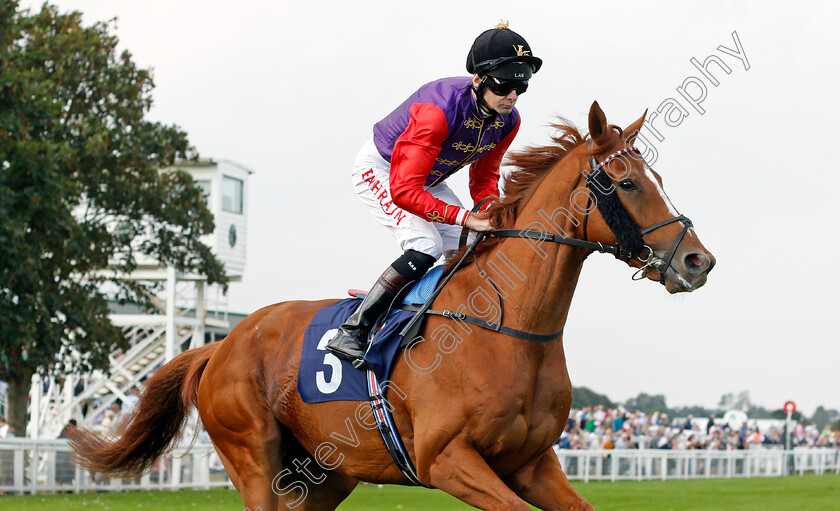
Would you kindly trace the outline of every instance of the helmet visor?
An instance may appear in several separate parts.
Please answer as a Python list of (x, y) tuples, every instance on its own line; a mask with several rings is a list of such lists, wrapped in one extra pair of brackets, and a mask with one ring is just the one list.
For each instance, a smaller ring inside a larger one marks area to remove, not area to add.
[(529, 63), (517, 61), (507, 62), (489, 70), (485, 73), (496, 78), (507, 80), (529, 80), (533, 74), (534, 66)]

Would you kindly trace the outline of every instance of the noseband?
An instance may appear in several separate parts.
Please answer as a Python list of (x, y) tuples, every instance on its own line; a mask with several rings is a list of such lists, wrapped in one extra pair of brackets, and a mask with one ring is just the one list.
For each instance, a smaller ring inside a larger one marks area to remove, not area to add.
[(642, 260), (644, 264), (632, 277), (633, 280), (641, 280), (646, 278), (647, 269), (652, 268), (660, 274), (660, 283), (665, 285), (665, 272), (670, 268), (671, 262), (681, 242), (684, 238), (687, 232), (693, 225), (690, 219), (682, 215), (660, 222), (641, 231), (642, 235), (669, 224), (680, 221), (684, 225), (671, 250), (664, 260), (655, 255), (653, 250), (649, 246), (645, 245), (649, 252), (649, 254), (646, 259)]

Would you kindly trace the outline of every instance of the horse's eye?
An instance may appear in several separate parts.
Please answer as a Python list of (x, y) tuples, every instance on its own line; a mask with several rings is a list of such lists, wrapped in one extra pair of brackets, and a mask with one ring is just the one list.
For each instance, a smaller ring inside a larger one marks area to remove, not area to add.
[(628, 179), (623, 181), (619, 183), (620, 188), (625, 191), (631, 191), (636, 189), (637, 188), (634, 182), (633, 181)]

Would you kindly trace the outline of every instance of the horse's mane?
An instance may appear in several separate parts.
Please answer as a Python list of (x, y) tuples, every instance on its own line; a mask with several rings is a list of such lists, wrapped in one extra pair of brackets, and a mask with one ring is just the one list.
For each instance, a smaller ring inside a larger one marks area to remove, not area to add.
[(550, 137), (553, 144), (544, 146), (528, 146), (521, 150), (507, 154), (505, 163), (514, 168), (504, 180), (502, 185), (503, 198), (494, 202), (489, 210), (491, 223), (496, 228), (511, 228), (519, 211), (532, 195), (538, 185), (555, 165), (586, 139), (574, 125), (566, 119), (560, 117), (557, 122), (550, 125), (554, 130), (554, 134)]
[[(504, 179), (502, 186), (503, 198), (493, 201), (489, 209), (491, 226), (496, 229), (505, 229), (512, 228), (521, 209), (526, 204), (542, 181), (556, 165), (577, 147), (590, 139), (589, 134), (582, 134), (572, 122), (565, 118), (558, 116), (558, 121), (549, 125), (555, 131), (550, 137), (553, 144), (542, 146), (528, 146), (521, 150), (507, 153), (505, 163), (515, 168)], [(603, 134), (594, 140), (593, 149), (587, 152), (596, 155), (603, 154), (620, 142), (622, 134), (622, 128), (610, 124)], [(486, 252), (500, 242), (502, 238), (490, 238), (478, 245), (475, 251), (476, 255)], [(463, 247), (451, 258), (446, 270), (447, 274), (461, 257), (467, 247)]]

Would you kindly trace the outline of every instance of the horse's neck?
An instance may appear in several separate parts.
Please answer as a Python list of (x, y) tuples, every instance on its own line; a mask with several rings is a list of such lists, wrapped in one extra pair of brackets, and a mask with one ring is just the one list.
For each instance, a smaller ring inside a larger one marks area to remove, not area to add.
[[(495, 284), (507, 295), (504, 299), (504, 323), (516, 328), (542, 334), (558, 332), (565, 324), (568, 312), (585, 256), (580, 249), (552, 242), (538, 242), (524, 239), (508, 238), (487, 254), (485, 259), (488, 271)], [(571, 154), (544, 178), (532, 196), (519, 212), (515, 225), (516, 229), (537, 229), (569, 237), (579, 237), (577, 233), (581, 220), (570, 204), (572, 193), (582, 182), (578, 167), (584, 160)], [(494, 270), (502, 275), (493, 275)]]

